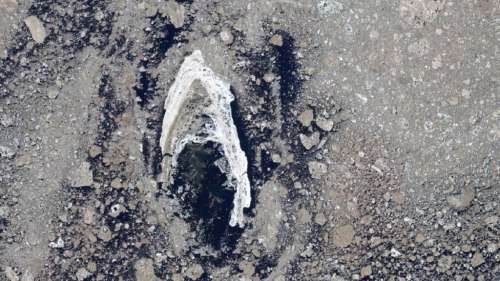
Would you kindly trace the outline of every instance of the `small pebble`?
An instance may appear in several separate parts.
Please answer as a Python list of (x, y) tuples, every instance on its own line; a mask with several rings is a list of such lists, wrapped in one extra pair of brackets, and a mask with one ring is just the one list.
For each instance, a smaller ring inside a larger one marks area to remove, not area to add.
[(283, 46), (283, 39), (281, 35), (277, 34), (271, 37), (270, 42), (272, 45), (280, 47)]
[(44, 42), (47, 36), (47, 34), (42, 22), (35, 16), (28, 16), (24, 21), (28, 28), (31, 34), (34, 41), (40, 44)]
[(304, 111), (298, 116), (298, 120), (303, 126), (307, 127), (310, 126), (314, 118), (314, 114), (313, 110), (309, 109)]
[(54, 87), (50, 87), (52, 88), (49, 88), (47, 92), (47, 96), (51, 99), (56, 99), (59, 93), (57, 89)]
[(234, 39), (234, 38), (231, 32), (228, 28), (223, 28), (221, 32), (220, 33), (220, 37), (222, 41), (225, 45), (231, 45), (233, 43)]

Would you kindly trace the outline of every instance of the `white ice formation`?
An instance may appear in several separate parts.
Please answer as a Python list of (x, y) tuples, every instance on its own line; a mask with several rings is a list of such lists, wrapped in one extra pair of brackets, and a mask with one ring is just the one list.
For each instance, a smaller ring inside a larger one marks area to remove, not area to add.
[(234, 100), (229, 84), (218, 77), (210, 68), (205, 65), (201, 51), (195, 50), (193, 54), (185, 58), (173, 84), (169, 90), (165, 103), (165, 111), (160, 142), (163, 158), (162, 167), (164, 179), (173, 184), (173, 177), (177, 164), (178, 157), (188, 143), (203, 144), (210, 142), (219, 143), (228, 165), (219, 166), (228, 177), (228, 183), (235, 191), (229, 225), (244, 227), (244, 218), (243, 209), (250, 207), (251, 202), (250, 183), (247, 173), (248, 163), (247, 158), (241, 148), (237, 130), (233, 121), (230, 103)]

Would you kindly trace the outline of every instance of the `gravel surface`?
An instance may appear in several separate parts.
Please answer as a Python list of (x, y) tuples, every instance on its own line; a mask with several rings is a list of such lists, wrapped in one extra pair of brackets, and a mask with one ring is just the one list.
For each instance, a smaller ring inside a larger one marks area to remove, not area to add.
[[(309, 0), (142, 0), (0, 0), (0, 281), (66, 280), (214, 281), (469, 280), (500, 281), (500, 0), (399, 0), (395, 1)], [(199, 49), (207, 68), (223, 81), (235, 98), (230, 107), (217, 113), (206, 94), (221, 95), (204, 81), (179, 92), (194, 93), (181, 104), (182, 111), (173, 127), (172, 143), (178, 142), (184, 132), (209, 133), (218, 114), (226, 127), (236, 128), (240, 147), (249, 162), (245, 175), (235, 175), (228, 158), (221, 144), (234, 144), (234, 136), (189, 143), (176, 155), (179, 160), (168, 178), (170, 153), (162, 153), (160, 141), (164, 117), (173, 114), (164, 103), (184, 60)], [(239, 225), (229, 225), (238, 178), (248, 177), (251, 187), (251, 203)]]

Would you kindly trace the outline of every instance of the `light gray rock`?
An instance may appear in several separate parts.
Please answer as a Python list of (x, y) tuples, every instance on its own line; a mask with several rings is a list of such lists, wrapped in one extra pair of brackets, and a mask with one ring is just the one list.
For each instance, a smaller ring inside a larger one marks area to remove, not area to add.
[(42, 22), (35, 16), (30, 16), (24, 19), (24, 21), (28, 28), (31, 34), (34, 41), (40, 44), (44, 42), (47, 36), (47, 34)]
[(283, 46), (283, 39), (281, 35), (277, 34), (271, 37), (270, 42), (272, 45), (280, 47)]
[(220, 37), (222, 41), (225, 45), (231, 45), (233, 43), (234, 39), (234, 37), (231, 32), (228, 28), (223, 28), (221, 32), (220, 33)]
[(338, 14), (344, 10), (344, 6), (340, 1), (334, 0), (321, 0), (317, 2), (317, 8), (320, 15), (325, 16), (329, 16), (333, 15)]
[(485, 261), (485, 260), (482, 254), (478, 252), (476, 252), (473, 256), (471, 260), (471, 264), (474, 268), (478, 267), (484, 263)]
[(13, 125), (14, 122), (12, 116), (10, 116), (6, 114), (2, 114), (2, 116), (0, 118), (0, 124), (5, 127), (9, 127)]
[(327, 168), (326, 164), (316, 161), (312, 161), (308, 163), (308, 169), (310, 174), (313, 179), (321, 179), (322, 176), (327, 173)]
[(51, 99), (56, 99), (59, 94), (59, 91), (54, 87), (50, 87), (47, 91), (47, 96)]
[(352, 242), (355, 234), (355, 230), (351, 224), (345, 224), (347, 225), (342, 225), (335, 228), (334, 230), (332, 239), (335, 246), (343, 248), (349, 246)]
[(166, 6), (168, 15), (172, 24), (173, 24), (175, 28), (180, 28), (184, 25), (185, 17), (185, 9), (183, 5), (179, 4), (175, 1), (168, 1)]
[(14, 157), (16, 153), (13, 149), (9, 148), (10, 147), (0, 145), (0, 158), (5, 158), (10, 159)]
[(298, 116), (298, 120), (303, 126), (307, 127), (310, 126), (314, 118), (314, 114), (313, 110), (309, 109), (304, 111)]
[(136, 262), (134, 266), (135, 272), (135, 276), (137, 281), (159, 281), (162, 279), (160, 279), (155, 275), (154, 271), (153, 260), (148, 258), (143, 258)]
[(315, 132), (309, 136), (302, 134), (299, 135), (299, 140), (300, 138), (301, 143), (306, 150), (310, 150), (320, 142), (320, 134), (317, 132)]
[(326, 216), (322, 213), (319, 213), (315, 215), (314, 220), (315, 223), (322, 226), (325, 225), (328, 220)]
[(107, 242), (111, 240), (112, 238), (112, 233), (110, 229), (106, 226), (102, 226), (99, 230), (97, 234), (97, 237), (105, 242)]
[(63, 239), (61, 238), (63, 237), (59, 237), (56, 242), (51, 242), (49, 243), (49, 247), (52, 248), (57, 249), (64, 248), (65, 244)]
[(70, 185), (73, 187), (82, 187), (91, 186), (93, 182), (93, 177), (92, 172), (90, 169), (90, 164), (87, 162), (83, 162), (77, 169), (73, 171), (69, 180), (70, 180)]
[(4, 59), (8, 58), (8, 53), (7, 49), (3, 48), (5, 47), (0, 47), (0, 59)]
[(326, 119), (317, 119), (319, 120), (315, 120), (316, 125), (317, 125), (322, 131), (329, 132), (333, 129), (334, 123), (332, 120)]
[(186, 276), (192, 280), (197, 280), (203, 275), (204, 271), (201, 265), (197, 264), (195, 264), (188, 268), (188, 269), (185, 274)]
[(22, 275), (21, 281), (34, 281), (34, 275), (32, 274), (30, 270), (26, 270)]
[(6, 219), (8, 218), (10, 214), (9, 207), (5, 206), (1, 206), (0, 209), (0, 219)]
[(12, 267), (6, 266), (5, 268), (4, 266), (4, 271), (5, 275), (9, 281), (19, 281), (19, 278), (17, 274)]
[(473, 189), (467, 188), (469, 189), (464, 190), (461, 194), (449, 196), (447, 197), (447, 201), (450, 207), (457, 210), (463, 210), (469, 208), (475, 196), (475, 192)]
[(115, 205), (111, 206), (109, 214), (111, 217), (115, 218), (122, 214), (127, 212), (126, 208), (122, 205), (120, 204), (113, 204)]
[(90, 277), (91, 275), (91, 274), (86, 268), (82, 267), (77, 270), (76, 275), (78, 281), (83, 281)]

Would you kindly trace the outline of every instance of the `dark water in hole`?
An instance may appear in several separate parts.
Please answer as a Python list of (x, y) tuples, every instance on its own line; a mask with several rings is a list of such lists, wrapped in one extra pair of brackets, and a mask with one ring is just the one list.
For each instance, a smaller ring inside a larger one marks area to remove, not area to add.
[(231, 250), (236, 244), (237, 240), (241, 234), (240, 228), (233, 228), (229, 226), (230, 217), (233, 204), (234, 190), (226, 186), (227, 177), (215, 164), (216, 160), (223, 158), (219, 145), (211, 142), (202, 145), (198, 144), (188, 144), (179, 156), (178, 169), (174, 178), (174, 182), (173, 189), (179, 199), (185, 210), (190, 213), (189, 221), (193, 229), (197, 229), (197, 236), (200, 242), (211, 245), (215, 249), (224, 251)]

